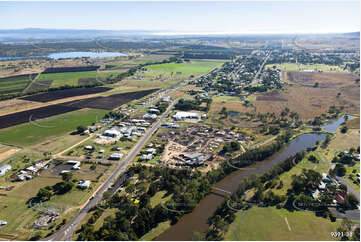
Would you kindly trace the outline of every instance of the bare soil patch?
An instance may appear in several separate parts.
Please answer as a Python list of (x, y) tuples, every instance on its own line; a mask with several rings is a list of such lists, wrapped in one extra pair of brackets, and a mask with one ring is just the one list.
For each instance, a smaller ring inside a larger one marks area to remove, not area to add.
[(37, 94), (20, 98), (20, 99), (25, 100), (40, 102), (47, 102), (65, 98), (84, 95), (94, 94), (104, 92), (111, 90), (111, 88), (105, 87), (95, 87), (91, 88), (76, 88), (60, 90), (52, 91), (44, 93)]
[(106, 97), (96, 97), (84, 99), (77, 101), (70, 102), (66, 103), (64, 103), (64, 105), (81, 108), (95, 108), (100, 109), (111, 110), (131, 101), (137, 99), (139, 99), (152, 93), (160, 89), (151, 89), (149, 90), (145, 90), (141, 91), (124, 93), (111, 95)]
[(5, 128), (24, 123), (31, 121), (29, 120), (35, 121), (33, 120), (40, 119), (50, 117), (56, 115), (65, 113), (77, 110), (81, 109), (80, 108), (68, 106), (60, 105), (51, 105), (47, 106), (34, 109), (24, 111), (11, 114), (0, 116), (0, 129)]
[(4, 159), (18, 151), (20, 149), (12, 149), (8, 150), (2, 153), (0, 153), (0, 160)]

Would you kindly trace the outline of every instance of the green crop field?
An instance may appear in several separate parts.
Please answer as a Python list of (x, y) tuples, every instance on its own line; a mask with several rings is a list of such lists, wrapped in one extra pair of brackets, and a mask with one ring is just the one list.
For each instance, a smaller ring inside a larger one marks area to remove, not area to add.
[(115, 75), (121, 74), (123, 72), (109, 72), (97, 73), (97, 71), (86, 71), (82, 72), (72, 72), (54, 73), (40, 74), (40, 75), (36, 81), (53, 80), (51, 87), (57, 87), (66, 85), (77, 86), (78, 84), (78, 80), (81, 78), (94, 78), (97, 76), (101, 78), (106, 76)]
[(225, 62), (224, 60), (191, 60), (188, 64), (187, 62), (181, 63), (173, 63), (159, 64), (148, 66), (145, 68), (151, 71), (173, 72), (192, 73), (196, 74), (199, 73), (205, 73), (219, 66)]
[(0, 78), (0, 94), (4, 94), (20, 92), (25, 88), (30, 81), (30, 76), (22, 76), (16, 77), (17, 76), (14, 77)]
[[(225, 236), (225, 240), (233, 241), (237, 240), (246, 241), (244, 240), (259, 241), (266, 240), (270, 241), (275, 240), (284, 240), (291, 241), (300, 240), (326, 240), (337, 240), (331, 237), (330, 232), (336, 231), (341, 221), (332, 222), (328, 219), (316, 216), (313, 212), (299, 211), (290, 212), (284, 209), (277, 209), (273, 207), (262, 208), (258, 207), (254, 207), (246, 211), (241, 211), (236, 213), (236, 218), (230, 226)], [(286, 222), (286, 218), (289, 225), (289, 228)]]
[(7, 144), (11, 144), (15, 145), (24, 146), (34, 144), (39, 142), (49, 137), (57, 137), (76, 130), (76, 127), (80, 125), (90, 125), (98, 119), (99, 121), (107, 111), (103, 110), (93, 109), (84, 109), (54, 116), (37, 121), (36, 122), (37, 126), (33, 124), (29, 123), (22, 124), (0, 130), (0, 142)]

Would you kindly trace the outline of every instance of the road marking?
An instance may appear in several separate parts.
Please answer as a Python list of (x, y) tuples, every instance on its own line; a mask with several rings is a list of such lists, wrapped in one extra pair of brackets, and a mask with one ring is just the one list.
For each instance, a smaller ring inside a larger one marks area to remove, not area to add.
[(287, 219), (287, 217), (285, 217), (285, 221), (288, 227), (289, 231), (291, 231), (291, 229)]

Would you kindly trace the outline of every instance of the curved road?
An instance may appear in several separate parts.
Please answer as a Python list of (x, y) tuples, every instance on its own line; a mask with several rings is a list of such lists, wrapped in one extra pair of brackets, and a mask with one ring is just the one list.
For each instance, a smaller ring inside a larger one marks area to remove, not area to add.
[(150, 139), (153, 134), (160, 126), (165, 117), (167, 117), (170, 112), (176, 103), (174, 101), (153, 125), (141, 138), (138, 142), (128, 154), (121, 162), (119, 166), (114, 172), (95, 192), (92, 199), (89, 199), (87, 202), (75, 217), (55, 233), (43, 239), (44, 240), (53, 240), (58, 241), (65, 240), (70, 241), (75, 230), (91, 208), (95, 206), (102, 198), (104, 193), (108, 188), (118, 177), (132, 161), (136, 157), (137, 153), (141, 150), (145, 143)]

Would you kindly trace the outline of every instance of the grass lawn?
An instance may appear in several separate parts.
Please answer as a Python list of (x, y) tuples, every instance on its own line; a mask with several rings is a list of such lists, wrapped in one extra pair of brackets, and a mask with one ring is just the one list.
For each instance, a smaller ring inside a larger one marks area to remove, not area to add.
[(360, 130), (358, 129), (350, 129), (344, 134), (340, 132), (339, 128), (335, 134), (335, 138), (331, 140), (331, 141), (326, 150), (326, 154), (329, 159), (332, 159), (335, 153), (334, 152), (347, 150), (353, 147), (356, 148), (361, 145), (360, 144)]
[(158, 204), (163, 203), (167, 201), (171, 198), (173, 194), (169, 195), (165, 197), (163, 196), (168, 192), (164, 190), (165, 191), (159, 191), (152, 197), (151, 197), (150, 201), (152, 208), (153, 208), (158, 205)]
[(117, 208), (112, 208), (105, 210), (103, 213), (98, 219), (94, 225), (94, 227), (95, 231), (100, 229), (102, 226), (105, 218), (109, 217), (110, 216), (115, 214), (118, 210)]
[[(339, 220), (333, 223), (329, 219), (325, 219), (321, 217), (317, 217), (311, 212), (302, 211), (290, 212), (284, 209), (277, 209), (273, 207), (262, 208), (258, 207), (254, 207), (247, 211), (237, 212), (235, 221), (231, 224), (225, 236), (225, 240), (235, 241), (236, 240), (257, 240), (261, 241), (268, 240), (285, 240), (289, 241), (304, 240), (310, 241), (315, 240), (335, 240), (330, 236), (330, 232), (335, 232), (340, 222)], [(288, 229), (285, 218), (287, 218), (291, 231)]]
[[(360, 188), (359, 184), (356, 184), (352, 181), (357, 180), (357, 178), (356, 174), (360, 174), (360, 163), (358, 162), (357, 161), (356, 165), (352, 166), (345, 166), (346, 168), (346, 174), (344, 178), (348, 181), (348, 182), (355, 190), (360, 191)], [(353, 179), (352, 179), (349, 177), (350, 175), (353, 176)], [(357, 172), (352, 172), (355, 171)]]
[(0, 196), (0, 207), (1, 213), (0, 215), (1, 219), (6, 221), (9, 223), (7, 225), (1, 228), (0, 233), (4, 233), (9, 234), (16, 236), (17, 240), (26, 240), (32, 230), (26, 229), (27, 226), (32, 227), (32, 225), (38, 212), (32, 209), (27, 207), (26, 203), (28, 199), (35, 196), (39, 190), (41, 188), (47, 185), (51, 186), (62, 180), (59, 178), (39, 177), (22, 184), (24, 185), (18, 184), (18, 186), (9, 192), (6, 192), (7, 196)]
[(24, 146), (37, 143), (51, 136), (56, 137), (75, 131), (77, 126), (82, 125), (90, 125), (95, 122), (96, 118), (101, 119), (107, 111), (103, 110), (93, 109), (83, 109), (59, 115), (54, 116), (37, 121), (35, 122), (42, 126), (52, 127), (51, 128), (47, 128), (36, 126), (30, 123), (27, 123), (15, 126), (0, 130), (0, 142), (7, 144), (11, 144), (15, 145)]
[(154, 228), (146, 234), (139, 239), (139, 240), (144, 241), (150, 241), (152, 240), (158, 236), (170, 227), (170, 221), (164, 221), (166, 222), (159, 223), (157, 227)]

